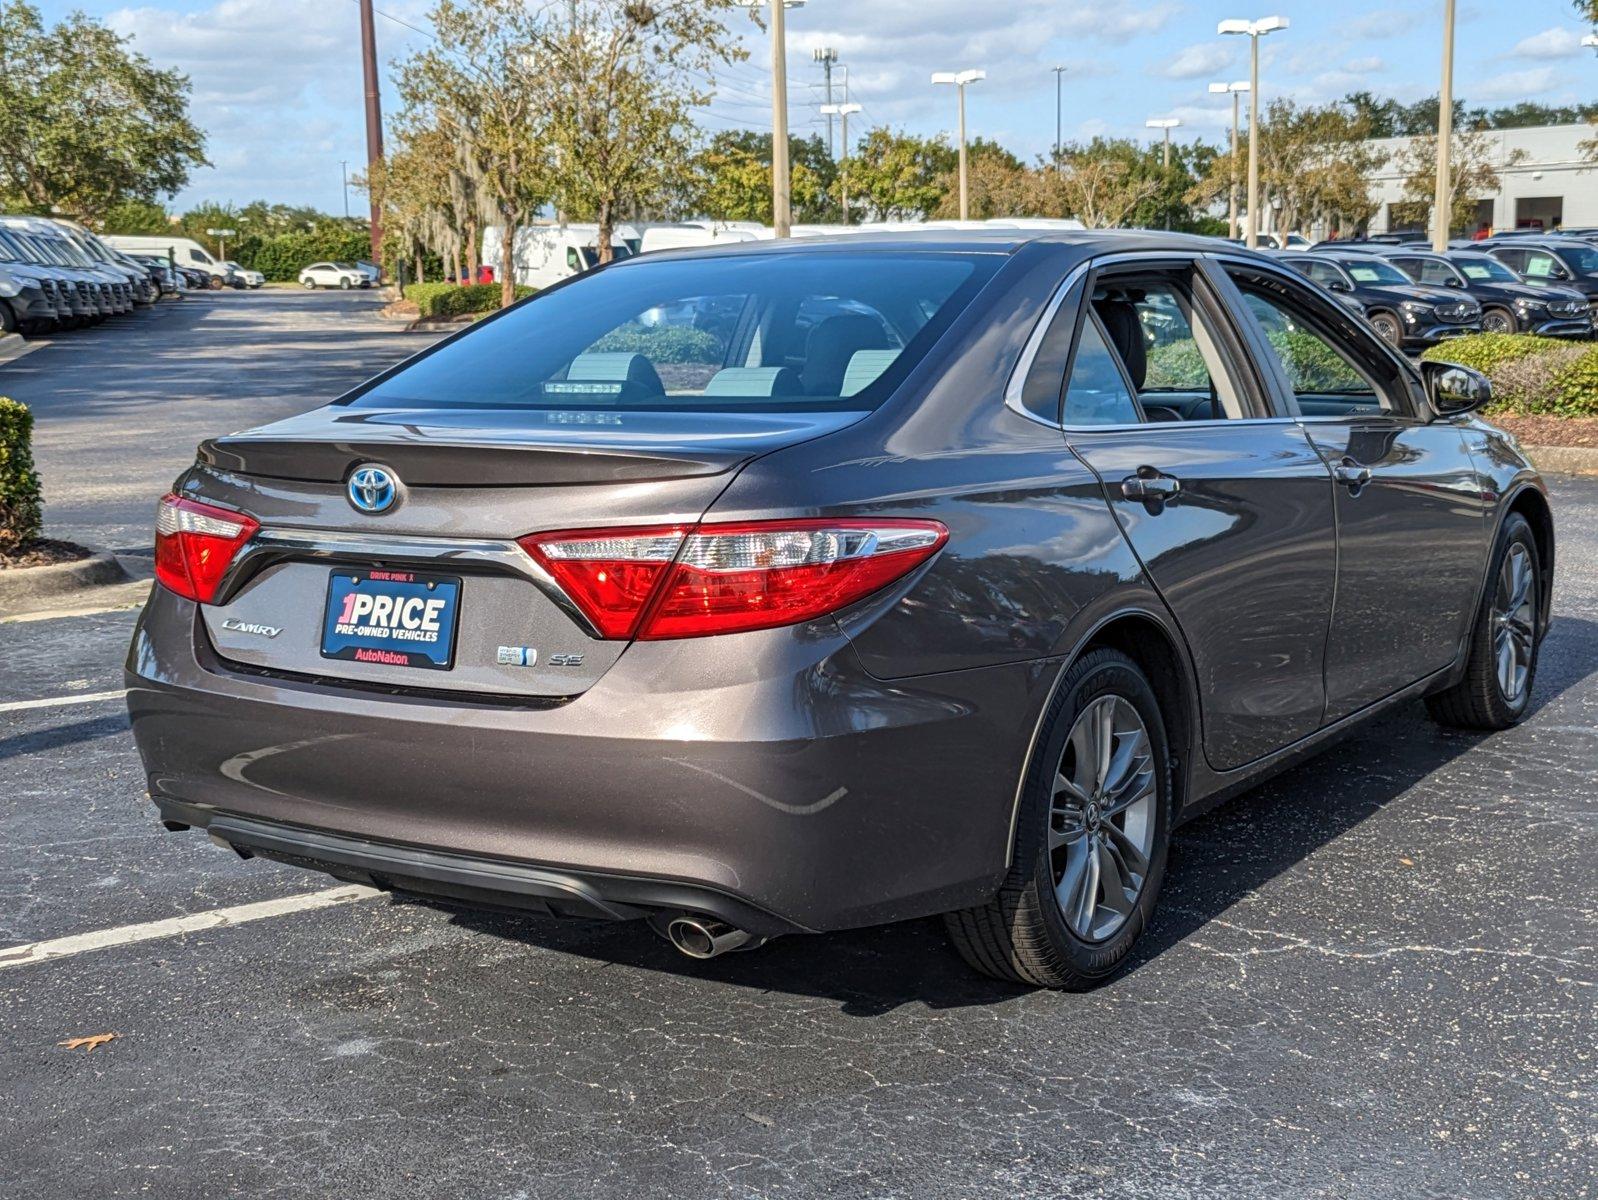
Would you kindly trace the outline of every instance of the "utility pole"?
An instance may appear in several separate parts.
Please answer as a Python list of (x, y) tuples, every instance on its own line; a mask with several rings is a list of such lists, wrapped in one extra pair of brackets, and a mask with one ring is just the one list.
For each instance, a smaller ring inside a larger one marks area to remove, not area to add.
[(365, 111), (368, 170), (367, 176), (370, 201), (370, 249), (373, 263), (380, 262), (380, 249), (382, 240), (381, 213), (378, 192), (372, 184), (383, 156), (380, 86), (375, 40), (375, 27), (372, 0), (359, 0), (361, 46), (365, 95)]
[(1251, 90), (1248, 80), (1229, 83), (1211, 83), (1208, 89), (1211, 94), (1230, 94), (1232, 101), (1232, 120), (1230, 134), (1230, 179), (1228, 193), (1228, 237), (1234, 240), (1238, 238), (1238, 167), (1240, 108), (1240, 94)]
[[(786, 81), (785, 9), (803, 6), (804, 0), (770, 0), (770, 18), (773, 124), (772, 151), (773, 226), (776, 238), (789, 238), (791, 231), (791, 192)], [(739, 4), (753, 10), (761, 7), (764, 0), (734, 0)]]
[(1218, 25), (1218, 34), (1240, 34), (1250, 37), (1250, 79), (1247, 212), (1245, 223), (1245, 241), (1249, 248), (1257, 248), (1259, 231), (1259, 193), (1258, 152), (1260, 139), (1258, 121), (1259, 63), (1259, 39), (1268, 33), (1289, 28), (1289, 20), (1281, 16), (1269, 16), (1258, 20), (1236, 19), (1221, 20)]
[(986, 78), (985, 70), (969, 69), (958, 72), (937, 72), (930, 76), (933, 84), (951, 84), (956, 87), (958, 95), (958, 164), (959, 186), (959, 216), (962, 221), (969, 220), (968, 189), (968, 163), (965, 106), (965, 90), (967, 85)]
[(825, 104), (821, 110), (827, 117), (827, 143), (829, 158), (835, 157), (835, 148), (833, 136), (833, 114), (829, 110), (834, 107), (832, 84), (833, 65), (838, 61), (838, 50), (830, 48), (817, 48), (813, 50), (813, 60), (823, 67), (825, 78)]
[(824, 105), (820, 111), (829, 116), (838, 115), (841, 120), (842, 142), (842, 155), (840, 165), (840, 178), (843, 224), (850, 224), (850, 212), (847, 175), (849, 158), (848, 119), (851, 114), (862, 111), (862, 105), (855, 103), (847, 103), (840, 105)]
[(350, 217), (348, 183), (347, 160), (341, 160), (341, 175), (343, 196), (344, 216), (347, 221)]
[(1060, 170), (1060, 163), (1062, 150), (1063, 118), (1061, 82), (1063, 74), (1067, 71), (1066, 67), (1058, 65), (1052, 68), (1056, 76), (1056, 116), (1055, 165), (1056, 171)]
[(1454, 56), (1455, 0), (1445, 0), (1443, 50), (1440, 89), (1437, 146), (1436, 181), (1433, 211), (1433, 250), (1438, 253), (1446, 252), (1449, 238), (1452, 201), (1451, 168), (1451, 149), (1453, 114), (1453, 60)]

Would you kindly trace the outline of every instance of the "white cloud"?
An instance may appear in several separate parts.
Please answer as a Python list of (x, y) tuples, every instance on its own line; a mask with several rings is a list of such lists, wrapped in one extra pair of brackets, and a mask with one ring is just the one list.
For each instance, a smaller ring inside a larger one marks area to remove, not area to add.
[(1525, 38), (1515, 45), (1510, 54), (1515, 57), (1537, 60), (1575, 57), (1585, 52), (1581, 42), (1581, 31), (1563, 27), (1553, 27)]
[(1510, 102), (1528, 99), (1550, 91), (1559, 81), (1559, 73), (1554, 67), (1542, 67), (1502, 73), (1472, 85), (1468, 91), (1471, 101)]
[[(207, 135), (207, 156), (215, 167), (198, 170), (178, 202), (181, 206), (204, 198), (244, 202), (259, 197), (304, 200), (334, 211), (340, 209), (340, 159), (349, 161), (352, 174), (364, 167), (362, 88), (356, 6), (324, 0), (222, 0), (210, 7), (186, 12), (155, 6), (122, 8), (105, 17), (106, 25), (133, 40), (133, 47), (162, 67), (176, 67), (192, 79), (192, 117)], [(400, 56), (420, 36), (391, 21), (380, 20), (377, 32), (380, 58), (386, 62)], [(388, 0), (381, 7), (402, 19), (423, 25), (420, 0)], [(352, 192), (352, 207), (362, 203)]]
[(1230, 41), (1214, 40), (1188, 45), (1157, 67), (1157, 73), (1173, 79), (1192, 79), (1204, 77), (1219, 77), (1227, 72), (1236, 59), (1236, 49)]

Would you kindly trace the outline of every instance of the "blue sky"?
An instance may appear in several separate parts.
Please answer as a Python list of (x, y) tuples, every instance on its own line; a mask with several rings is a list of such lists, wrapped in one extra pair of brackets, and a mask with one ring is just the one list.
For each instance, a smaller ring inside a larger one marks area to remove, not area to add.
[[(1176, 136), (1220, 141), (1229, 120), (1229, 99), (1206, 94), (1209, 81), (1247, 78), (1246, 38), (1215, 36), (1217, 20), (1280, 13), (1292, 26), (1262, 42), (1262, 96), (1288, 94), (1304, 101), (1325, 101), (1361, 88), (1411, 101), (1437, 91), (1442, 4), (1416, 0), (1386, 6), (1367, 0), (1243, 4), (1145, 0), (998, 0), (811, 0), (789, 14), (789, 88), (794, 130), (821, 129), (821, 69), (811, 60), (814, 47), (833, 46), (850, 66), (851, 98), (865, 106), (850, 132), (883, 123), (929, 134), (952, 128), (953, 89), (931, 87), (929, 72), (981, 66), (990, 76), (968, 92), (969, 132), (999, 139), (1028, 158), (1052, 146), (1055, 124), (1054, 65), (1064, 65), (1064, 127), (1067, 140), (1099, 133), (1144, 137), (1147, 117), (1175, 115), (1185, 123)], [(179, 67), (194, 80), (194, 115), (208, 135), (212, 168), (197, 172), (176, 203), (265, 199), (342, 210), (341, 159), (357, 171), (364, 154), (356, 0), (181, 0), (133, 5), (95, 0), (43, 0), (39, 7), (51, 21), (76, 8), (107, 21), (159, 65)], [(1461, 0), (1455, 92), (1472, 104), (1598, 99), (1598, 58), (1578, 44), (1584, 29), (1567, 0)], [(749, 25), (750, 59), (729, 69), (718, 101), (703, 115), (705, 129), (770, 126), (766, 38)], [(425, 41), (426, 0), (378, 0), (379, 54), (385, 65)]]

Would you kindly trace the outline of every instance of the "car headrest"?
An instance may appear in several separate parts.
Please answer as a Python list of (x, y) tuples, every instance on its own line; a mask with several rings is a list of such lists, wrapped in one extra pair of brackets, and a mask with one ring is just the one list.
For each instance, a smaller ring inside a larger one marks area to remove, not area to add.
[(887, 338), (879, 321), (863, 314), (841, 314), (826, 318), (813, 327), (807, 339), (805, 362), (801, 372), (805, 391), (811, 395), (840, 396), (844, 376), (851, 358), (859, 350), (888, 348)]
[(630, 352), (591, 352), (578, 355), (567, 370), (566, 380), (576, 382), (622, 382), (635, 384), (651, 393), (664, 393), (664, 387), (653, 364), (644, 355)]
[(1127, 370), (1135, 389), (1141, 391), (1145, 383), (1147, 371), (1147, 353), (1142, 324), (1135, 305), (1125, 300), (1108, 299), (1095, 302), (1095, 307), (1115, 348)]
[(720, 370), (708, 381), (702, 394), (706, 396), (751, 396), (764, 397), (781, 396), (794, 397), (804, 395), (803, 385), (798, 372), (790, 367), (731, 367)]
[(899, 351), (888, 349), (857, 350), (850, 358), (843, 376), (840, 392), (840, 396), (852, 396), (874, 383), (898, 356)]

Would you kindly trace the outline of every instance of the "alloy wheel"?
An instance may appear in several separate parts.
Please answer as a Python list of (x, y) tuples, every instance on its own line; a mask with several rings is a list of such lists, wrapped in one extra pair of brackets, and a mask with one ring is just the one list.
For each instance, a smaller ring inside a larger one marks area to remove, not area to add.
[(1535, 572), (1530, 552), (1524, 544), (1517, 542), (1511, 545), (1501, 565), (1493, 607), (1493, 639), (1499, 688), (1506, 703), (1516, 704), (1525, 692), (1534, 648), (1536, 621), (1536, 603)]
[(1382, 339), (1390, 345), (1397, 346), (1401, 343), (1401, 333), (1397, 320), (1389, 314), (1379, 313), (1371, 318), (1371, 325)]
[(1482, 320), (1483, 331), (1493, 333), (1512, 333), (1516, 330), (1514, 320), (1506, 310), (1498, 309), (1489, 309), (1484, 314)]
[(1090, 702), (1073, 722), (1054, 781), (1050, 815), (1049, 854), (1057, 904), (1066, 924), (1082, 940), (1096, 942), (1112, 937), (1132, 914), (1148, 875), (1155, 834), (1158, 792), (1149, 731), (1134, 705), (1119, 695), (1103, 695)]

